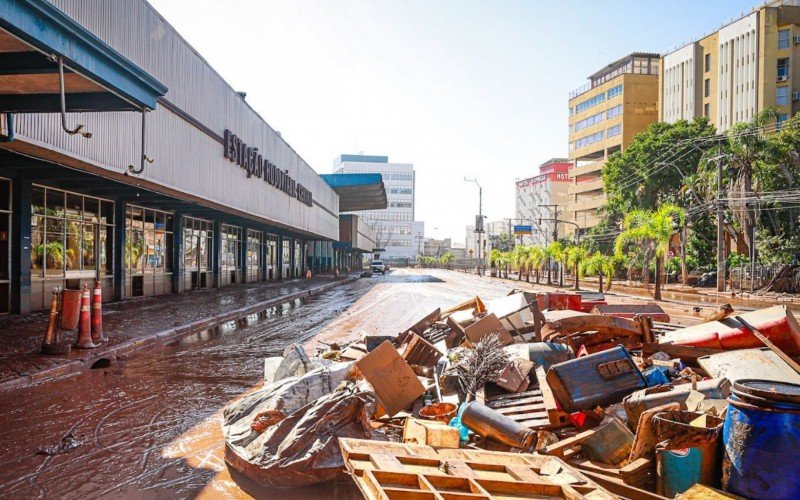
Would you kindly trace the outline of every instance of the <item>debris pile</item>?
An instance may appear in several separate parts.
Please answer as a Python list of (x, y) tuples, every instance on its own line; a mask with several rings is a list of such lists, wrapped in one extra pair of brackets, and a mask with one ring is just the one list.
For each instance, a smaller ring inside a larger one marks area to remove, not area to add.
[(610, 306), (596, 293), (584, 303), (580, 294), (516, 292), (488, 302), (476, 297), (445, 310), (435, 310), (398, 335), (368, 336), (348, 345), (328, 345), (311, 357), (297, 344), (287, 348), (284, 356), (265, 360), (265, 386), (225, 409), (223, 425), (228, 465), (247, 476), (272, 486), (290, 487), (342, 478), (346, 470), (366, 498), (546, 497), (651, 498), (732, 495), (763, 498), (800, 498), (800, 475), (784, 473), (800, 466), (800, 368), (791, 356), (800, 355), (800, 327), (785, 306), (736, 315), (730, 306), (704, 323), (681, 329), (669, 323), (669, 317), (657, 304)]

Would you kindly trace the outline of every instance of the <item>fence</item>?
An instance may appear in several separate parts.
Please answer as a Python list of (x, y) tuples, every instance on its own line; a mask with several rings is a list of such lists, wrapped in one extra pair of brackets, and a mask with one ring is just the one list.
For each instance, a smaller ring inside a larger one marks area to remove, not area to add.
[(752, 289), (756, 290), (768, 284), (773, 278), (778, 269), (782, 267), (782, 264), (772, 264), (774, 265), (755, 266), (755, 271), (752, 275), (753, 279), (751, 285), (751, 269), (749, 265), (742, 266), (731, 268), (729, 276), (732, 290), (748, 290)]

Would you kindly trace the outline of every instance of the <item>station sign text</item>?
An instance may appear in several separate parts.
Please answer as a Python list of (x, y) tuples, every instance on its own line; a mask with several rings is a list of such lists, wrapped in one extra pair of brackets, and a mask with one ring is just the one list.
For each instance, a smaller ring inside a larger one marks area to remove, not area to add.
[(296, 181), (289, 175), (288, 170), (282, 170), (260, 154), (257, 147), (249, 146), (227, 128), (224, 133), (224, 157), (246, 170), (248, 178), (254, 177), (259, 178), (289, 195), (294, 197), (308, 206), (312, 206), (313, 202), (312, 192)]

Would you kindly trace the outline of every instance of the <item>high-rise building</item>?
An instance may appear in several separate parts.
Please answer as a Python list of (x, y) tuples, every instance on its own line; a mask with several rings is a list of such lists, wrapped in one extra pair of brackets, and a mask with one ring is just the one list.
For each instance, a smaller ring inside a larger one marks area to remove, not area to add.
[[(574, 164), (569, 173), (572, 183), (568, 191), (570, 198), (565, 214), (567, 219), (577, 224), (583, 232), (599, 223), (598, 211), (606, 202), (601, 173), (602, 167), (611, 153), (623, 150), (632, 142), (634, 135), (642, 131), (651, 123), (657, 120), (659, 54), (634, 52), (604, 67), (589, 77), (589, 82), (569, 94), (569, 160)], [(568, 231), (576, 230), (572, 226)]]
[[(553, 158), (540, 165), (538, 175), (525, 179), (516, 181), (515, 224), (524, 225), (531, 225), (533, 230), (531, 235), (524, 235), (516, 237), (518, 242), (527, 245), (545, 246), (548, 241), (552, 241), (554, 222), (550, 220), (555, 218), (556, 210), (562, 219), (569, 202), (568, 190), (570, 186), (570, 179), (568, 173), (571, 164), (569, 160), (564, 158)], [(561, 223), (557, 225), (559, 235), (565, 235), (565, 224)]]
[(706, 115), (719, 132), (727, 131), (734, 123), (750, 120), (762, 110), (771, 107), (777, 110), (777, 122), (783, 122), (800, 109), (800, 67), (795, 63), (800, 55), (800, 3), (796, 0), (778, 0), (759, 7), (722, 27), (716, 31), (663, 56), (661, 63), (662, 80), (660, 84), (660, 120), (672, 123), (682, 119), (688, 120)]
[(379, 253), (384, 260), (413, 259), (423, 251), (424, 223), (415, 219), (415, 173), (413, 164), (403, 163), (390, 163), (387, 156), (341, 154), (334, 162), (334, 173), (381, 173), (387, 194), (388, 204), (387, 209), (356, 212), (375, 232), (376, 246), (385, 250)]

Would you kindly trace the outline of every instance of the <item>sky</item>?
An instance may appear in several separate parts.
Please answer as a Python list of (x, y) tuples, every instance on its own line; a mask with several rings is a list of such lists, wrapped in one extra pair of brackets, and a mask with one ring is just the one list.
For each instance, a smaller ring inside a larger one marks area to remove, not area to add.
[(715, 29), (757, 5), (753, 0), (530, 0), (526, 1), (416, 0), (148, 0), (236, 90), (247, 92), (247, 102), (319, 173), (330, 173), (335, 159), (341, 153), (388, 155), (390, 161), (414, 164), (416, 172), (416, 218), (425, 222), (425, 236), (465, 242), (465, 225), (473, 223), (478, 209), (478, 187), (463, 178), (476, 178), (483, 189), (483, 211), (490, 222), (514, 216), (514, 181), (538, 174), (538, 165), (551, 158), (567, 156), (568, 93), (586, 82), (587, 76), (632, 51), (665, 53)]

